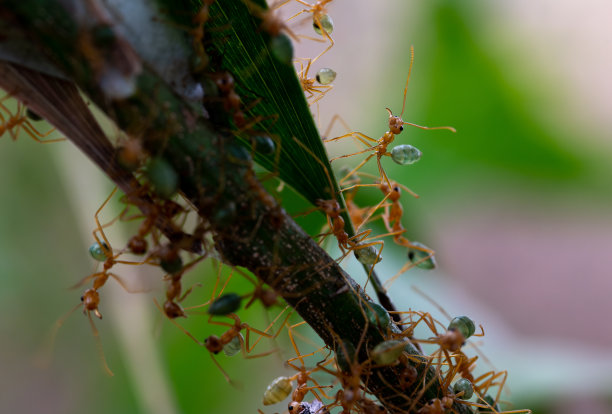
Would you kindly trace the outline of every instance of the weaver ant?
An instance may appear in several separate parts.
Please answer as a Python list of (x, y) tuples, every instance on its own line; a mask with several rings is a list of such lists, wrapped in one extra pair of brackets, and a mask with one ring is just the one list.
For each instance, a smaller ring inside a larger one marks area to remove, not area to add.
[[(231, 347), (234, 351), (236, 348), (243, 351), (243, 357), (248, 359), (261, 357), (269, 355), (277, 351), (277, 349), (273, 349), (256, 355), (248, 355), (263, 337), (276, 338), (282, 332), (282, 328), (275, 334), (269, 334), (268, 332), (284, 312), (287, 308), (284, 309), (268, 326), (264, 331), (259, 330), (251, 327), (246, 323), (242, 323), (239, 317), (235, 314), (231, 313), (225, 316), (234, 320), (233, 324), (222, 322), (212, 320), (212, 314), (208, 321), (209, 323), (229, 327), (227, 331), (220, 336), (212, 335), (206, 338), (203, 343), (196, 340), (192, 337), (200, 346), (204, 346), (210, 353), (212, 359), (215, 364), (220, 370), (228, 383), (232, 383), (231, 379), (216, 360), (213, 354), (217, 354), (223, 350), (230, 356), (236, 352), (229, 352), (226, 347)], [(250, 337), (251, 331), (261, 336), (250, 347)], [(241, 333), (242, 329), (246, 331), (244, 339)], [(239, 346), (235, 345), (239, 342)]]
[(341, 260), (351, 251), (359, 249), (363, 249), (379, 245), (378, 258), (379, 259), (384, 245), (384, 241), (370, 241), (366, 238), (372, 233), (369, 229), (349, 237), (345, 230), (345, 222), (341, 215), (342, 210), (339, 203), (336, 198), (330, 174), (327, 168), (319, 158), (307, 147), (301, 142), (294, 138), (295, 142), (299, 145), (322, 166), (327, 178), (332, 195), (332, 199), (326, 200), (316, 200), (316, 205), (326, 216), (330, 232), (324, 235), (333, 234), (336, 238), (340, 249), (343, 254)]
[[(320, 0), (313, 4), (308, 3), (302, 0), (294, 0), (307, 8), (300, 11), (287, 20), (292, 20), (304, 13), (311, 13), (313, 17), (313, 22), (312, 24), (315, 32), (322, 36), (330, 43), (329, 46), (314, 59), (315, 61), (329, 51), (334, 45), (334, 41), (330, 35), (334, 30), (332, 18), (327, 13), (326, 5), (334, 0)], [(279, 7), (290, 2), (292, 0), (286, 0), (275, 7)], [(319, 39), (311, 39), (315, 40), (319, 41)]]
[[(323, 142), (330, 142), (349, 137), (355, 138), (369, 147), (365, 149), (351, 154), (339, 156), (330, 160), (333, 161), (337, 159), (350, 157), (356, 155), (371, 152), (367, 157), (354, 168), (347, 176), (351, 176), (372, 158), (376, 155), (378, 167), (381, 180), (386, 182), (390, 188), (391, 184), (382, 166), (381, 161), (382, 156), (391, 156), (391, 153), (387, 151), (387, 147), (392, 143), (396, 135), (403, 131), (403, 125), (410, 125), (422, 129), (429, 130), (444, 129), (456, 132), (454, 128), (446, 126), (442, 127), (427, 127), (408, 122), (403, 121), (402, 118), (405, 108), (408, 85), (412, 69), (414, 58), (414, 49), (411, 45), (410, 54), (411, 52), (409, 71), (404, 90), (404, 94), (402, 110), (399, 116), (395, 116), (389, 108), (385, 108), (389, 114), (389, 131), (385, 132), (382, 137), (377, 140), (359, 132), (351, 132), (341, 136), (325, 140)], [(344, 178), (340, 183), (344, 183)]]
[[(307, 59), (308, 63), (304, 69), (303, 62), (300, 61), (300, 70), (298, 73), (298, 77), (303, 90), (305, 92), (307, 101), (309, 106), (316, 103), (324, 97), (333, 87), (330, 83), (334, 80), (333, 79), (328, 81), (321, 79), (318, 71), (316, 78), (309, 78), (308, 75), (311, 65), (315, 61), (311, 59)], [(315, 81), (321, 84), (319, 86), (315, 85)], [(334, 76), (335, 78), (335, 71)]]

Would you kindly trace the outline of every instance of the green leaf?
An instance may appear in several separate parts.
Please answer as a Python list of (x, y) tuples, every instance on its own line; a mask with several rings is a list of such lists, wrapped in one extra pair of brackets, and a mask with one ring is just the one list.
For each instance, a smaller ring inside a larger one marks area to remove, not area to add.
[[(263, 3), (248, 2), (249, 7), (241, 0), (216, 1), (211, 8), (211, 18), (206, 27), (210, 34), (214, 51), (219, 54), (223, 70), (229, 71), (234, 78), (244, 105), (253, 105), (249, 118), (262, 120), (251, 128), (269, 135), (278, 145), (277, 153), (268, 155), (255, 152), (255, 160), (266, 169), (274, 173), (313, 204), (319, 199), (329, 200), (334, 196), (344, 205), (324, 147), (294, 68), (291, 63), (281, 62), (274, 54), (273, 46), (278, 43), (283, 44), (284, 32), (275, 38), (261, 29), (261, 14), (268, 12)], [(244, 143), (252, 148), (248, 134), (243, 133)]]

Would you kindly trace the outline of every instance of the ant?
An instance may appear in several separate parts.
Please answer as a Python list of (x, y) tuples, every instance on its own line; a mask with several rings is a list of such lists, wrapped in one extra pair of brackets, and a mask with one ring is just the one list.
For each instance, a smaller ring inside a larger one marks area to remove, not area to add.
[(253, 119), (249, 120), (245, 111), (250, 111), (259, 103), (261, 99), (257, 99), (243, 108), (240, 95), (235, 92), (235, 81), (232, 75), (228, 72), (223, 72), (214, 75), (214, 81), (220, 93), (223, 106), (225, 111), (231, 113), (233, 122), (238, 129), (237, 133), (247, 131), (257, 124), (267, 119), (271, 119), (276, 120), (279, 116), (276, 114), (264, 117), (260, 115)]
[(192, 23), (196, 26), (189, 31), (189, 32), (193, 38), (192, 39), (194, 49), (196, 53), (196, 57), (193, 63), (193, 70), (195, 73), (199, 73), (207, 67), (210, 59), (204, 49), (203, 39), (205, 34), (204, 29), (205, 23), (209, 20), (210, 14), (210, 8), (215, 1), (216, 0), (202, 0), (202, 6), (192, 19)]
[[(382, 156), (392, 156), (386, 149), (392, 143), (396, 135), (400, 134), (403, 130), (403, 125), (410, 125), (422, 129), (428, 130), (445, 129), (453, 132), (457, 132), (454, 128), (446, 126), (442, 127), (427, 127), (408, 122), (403, 121), (402, 118), (405, 108), (408, 85), (412, 69), (414, 58), (414, 49), (411, 45), (410, 52), (410, 63), (408, 75), (405, 86), (402, 110), (399, 116), (395, 116), (389, 108), (385, 108), (389, 114), (389, 131), (385, 132), (382, 137), (377, 140), (359, 132), (351, 132), (341, 136), (325, 140), (323, 142), (330, 142), (349, 137), (355, 138), (369, 147), (358, 152), (337, 157), (330, 160), (333, 161), (337, 159), (350, 157), (356, 155), (371, 152), (367, 157), (354, 168), (347, 176), (351, 176), (372, 158), (376, 155), (378, 167), (381, 180), (386, 182), (389, 187), (391, 187), (391, 183), (384, 170), (381, 163)], [(341, 185), (345, 179), (340, 180)]]
[[(297, 356), (286, 361), (286, 363), (292, 368), (299, 372), (293, 376), (287, 379), (291, 382), (297, 379), (297, 385), (292, 394), (292, 399), (288, 406), (288, 410), (290, 414), (298, 414), (302, 413), (305, 405), (310, 407), (318, 401), (322, 401), (321, 397), (316, 390), (318, 389), (322, 396), (328, 399), (331, 398), (321, 389), (326, 388), (330, 388), (333, 386), (322, 386), (316, 380), (311, 377), (311, 374), (319, 370), (323, 369), (323, 366), (334, 361), (325, 358), (317, 364), (315, 368), (310, 369), (306, 369), (304, 361), (305, 358), (311, 356), (324, 349), (322, 348), (308, 354), (301, 354), (294, 337), (293, 330), (296, 327), (305, 323), (301, 322), (287, 327), (290, 341)], [(306, 395), (310, 391), (315, 395), (316, 399), (311, 403), (304, 403), (303, 401)], [(296, 366), (292, 362), (296, 360), (300, 360), (300, 366)], [(312, 381), (316, 385), (312, 386), (306, 385), (308, 381)]]
[(40, 138), (45, 138), (56, 130), (52, 129), (45, 133), (40, 132), (34, 127), (30, 121), (36, 121), (42, 119), (37, 115), (26, 109), (25, 105), (18, 101), (17, 104), (17, 108), (14, 114), (1, 102), (10, 97), (10, 95), (8, 95), (0, 100), (0, 136), (8, 132), (14, 141), (17, 139), (20, 129), (24, 131), (33, 139), (40, 143), (51, 143), (65, 141), (65, 138), (49, 139), (43, 140)]
[(300, 70), (298, 73), (298, 77), (303, 90), (307, 94), (306, 98), (309, 106), (316, 103), (324, 97), (334, 86), (327, 84), (315, 85), (315, 81), (321, 83), (321, 81), (314, 78), (309, 78), (308, 75), (309, 70), (314, 60), (310, 59), (307, 59), (308, 62), (305, 69), (303, 64), (300, 60)]
[[(206, 338), (204, 343), (195, 340), (200, 346), (204, 346), (210, 353), (212, 359), (215, 364), (220, 370), (228, 383), (232, 383), (231, 379), (216, 360), (213, 356), (222, 351), (226, 351), (229, 346), (235, 347), (235, 342), (239, 342), (238, 349), (243, 351), (243, 357), (248, 359), (261, 357), (269, 355), (277, 351), (277, 349), (273, 349), (256, 355), (248, 355), (260, 341), (264, 337), (275, 339), (282, 331), (282, 327), (276, 334), (267, 333), (287, 308), (284, 309), (269, 325), (264, 331), (253, 328), (246, 323), (242, 323), (239, 317), (235, 314), (231, 313), (225, 316), (233, 320), (233, 324), (222, 322), (212, 320), (212, 314), (208, 321), (209, 323), (228, 327), (229, 329), (220, 336), (212, 335)], [(250, 347), (250, 335), (253, 332), (261, 336)], [(241, 333), (242, 329), (247, 332), (244, 338)]]
[(80, 298), (81, 302), (76, 305), (69, 311), (55, 322), (44, 347), (41, 361), (45, 365), (47, 365), (59, 330), (63, 325), (69, 316), (80, 307), (83, 307), (83, 312), (87, 317), (89, 321), (91, 330), (95, 341), (98, 354), (104, 370), (109, 376), (115, 376), (107, 363), (99, 333), (92, 318), (91, 313), (102, 320), (102, 316), (98, 308), (100, 301), (99, 292), (95, 289), (91, 288), (86, 290)]
[[(289, 18), (289, 20), (293, 20), (303, 13), (311, 13), (313, 17), (313, 27), (317, 33), (321, 34), (330, 45), (313, 60), (315, 60), (319, 58), (329, 51), (334, 45), (334, 41), (330, 35), (333, 31), (333, 22), (327, 13), (326, 5), (334, 0), (320, 0), (313, 4), (308, 3), (302, 0), (294, 0), (302, 5), (307, 7)], [(275, 7), (279, 7), (290, 2), (292, 0), (287, 0)], [(317, 41), (320, 39), (312, 39)]]
[[(357, 232), (366, 223), (370, 221), (372, 215), (382, 207), (385, 207), (385, 213), (381, 216), (389, 233), (380, 237), (391, 235), (398, 236), (405, 231), (401, 225), (400, 221), (403, 214), (403, 207), (399, 201), (402, 189), (414, 197), (419, 199), (419, 196), (407, 187), (397, 182), (392, 182), (391, 188), (384, 182), (378, 181), (371, 184), (362, 184), (360, 176), (376, 179), (376, 176), (363, 172), (355, 171), (349, 176), (345, 178), (345, 183), (349, 185), (341, 190), (345, 195), (345, 201), (347, 205), (351, 204), (355, 212), (351, 214), (351, 218), (355, 215)], [(360, 208), (353, 202), (356, 194), (356, 189), (361, 187), (375, 187), (379, 189), (383, 192), (384, 197), (377, 205), (372, 208)], [(385, 204), (387, 200), (391, 200), (391, 205)]]
[[(123, 254), (123, 250), (115, 254), (107, 237), (104, 232), (104, 228), (109, 226), (115, 222), (117, 218), (103, 225), (100, 222), (99, 216), (101, 212), (116, 192), (118, 188), (115, 188), (95, 213), (94, 217), (96, 224), (96, 229), (92, 232), (95, 242), (90, 248), (90, 252), (95, 259), (104, 262), (102, 271), (94, 273), (84, 278), (72, 287), (75, 288), (82, 285), (88, 281), (93, 279), (93, 285), (91, 290), (97, 292), (105, 284), (109, 277), (113, 278), (121, 285), (123, 289), (130, 293), (136, 293), (137, 291), (132, 289), (117, 275), (109, 271), (116, 264), (138, 265), (147, 264), (151, 264), (147, 261), (139, 262), (116, 260)], [(87, 311), (93, 311), (96, 316), (101, 319), (102, 317), (97, 308), (98, 300), (91, 300), (87, 306)]]
[(333, 234), (336, 238), (340, 249), (343, 255), (340, 260), (342, 260), (351, 251), (368, 248), (371, 246), (380, 245), (377, 259), (380, 258), (384, 245), (384, 241), (368, 241), (368, 237), (372, 231), (368, 229), (350, 237), (345, 230), (345, 222), (341, 215), (342, 210), (335, 196), (332, 182), (330, 174), (327, 168), (319, 158), (307, 147), (300, 141), (294, 138), (295, 142), (305, 150), (309, 154), (321, 165), (326, 175), (333, 198), (325, 201), (321, 199), (316, 200), (316, 205), (326, 216), (330, 232), (324, 235)]

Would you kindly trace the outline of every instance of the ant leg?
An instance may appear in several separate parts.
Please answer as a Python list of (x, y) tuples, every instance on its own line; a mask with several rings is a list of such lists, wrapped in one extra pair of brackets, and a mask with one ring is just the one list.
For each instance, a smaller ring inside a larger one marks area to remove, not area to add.
[[(246, 343), (245, 347), (246, 353), (250, 353), (254, 348), (260, 341), (264, 336), (268, 337), (271, 339), (275, 339), (279, 336), (282, 331), (285, 324), (293, 312), (288, 312), (279, 329), (276, 333), (271, 336), (264, 335), (259, 337), (253, 344), (249, 349), (249, 330), (254, 329), (249, 327), (247, 328)], [(284, 312), (286, 312), (289, 307), (288, 304), (275, 318), (268, 326), (263, 332), (267, 334), (268, 330), (269, 330), (273, 327)], [(274, 350), (267, 354), (277, 351)]]
[(211, 358), (224, 377), (227, 382), (231, 385), (236, 387), (239, 388), (241, 387), (239, 383), (235, 383), (234, 380), (233, 382), (227, 373), (221, 366), (217, 360), (215, 358), (212, 352), (209, 352)]
[[(105, 207), (116, 192), (118, 187), (115, 187), (110, 194), (96, 212), (94, 216), (97, 228), (92, 232), (94, 238), (104, 252), (109, 258), (113, 256), (111, 245), (104, 232), (101, 224), (99, 219), (99, 215), (104, 207)], [(102, 238), (104, 243), (101, 242), (97, 234), (99, 232)]]
[(92, 331), (98, 352), (100, 358), (103, 365), (104, 370), (106, 371), (109, 376), (114, 376), (114, 374), (110, 369), (107, 363), (104, 353), (102, 344), (99, 333), (97, 329), (89, 311), (87, 311), (87, 316), (89, 320)]
[(22, 129), (33, 139), (38, 142), (43, 144), (59, 142), (66, 141), (66, 138), (58, 138), (54, 139), (42, 140), (39, 138), (45, 138), (56, 130), (53, 128), (46, 133), (42, 133), (35, 128), (29, 121), (24, 121), (22, 124)]
[(335, 114), (328, 125), (322, 136), (325, 143), (328, 140), (324, 137), (330, 136), (329, 135), (333, 127), (336, 122), (340, 122), (342, 124), (346, 131), (352, 131), (352, 130), (340, 115), (336, 114)]
[[(341, 185), (350, 177), (357, 171), (361, 168), (373, 157), (374, 157), (375, 153), (373, 153), (369, 155), (361, 162), (355, 167), (344, 177), (339, 181), (339, 185)], [(347, 155), (350, 156), (355, 155), (366, 152), (371, 149), (367, 149), (363, 151), (361, 151), (358, 153)], [(341, 156), (330, 160), (330, 162), (334, 160), (335, 159), (341, 158), (345, 158), (345, 156)]]
[(334, 46), (334, 42), (332, 38), (328, 32), (323, 28), (323, 26), (320, 21), (319, 17), (315, 15), (314, 18), (314, 23), (319, 27), (324, 38), (330, 42), (329, 46), (322, 52), (313, 59), (313, 62), (317, 60), (326, 53)]

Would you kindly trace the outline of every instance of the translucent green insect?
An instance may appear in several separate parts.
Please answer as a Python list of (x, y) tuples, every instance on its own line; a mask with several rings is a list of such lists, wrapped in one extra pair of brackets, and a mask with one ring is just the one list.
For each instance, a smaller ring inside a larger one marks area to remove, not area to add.
[(354, 255), (359, 262), (366, 265), (372, 265), (378, 263), (383, 259), (379, 255), (379, 253), (374, 246), (367, 246), (359, 249), (359, 247), (353, 250)]
[(167, 199), (173, 196), (178, 189), (178, 182), (179, 178), (177, 173), (169, 163), (163, 159), (157, 158), (150, 161), (147, 167), (146, 172), (147, 177), (151, 183), (157, 195)]
[(289, 37), (283, 33), (279, 34), (279, 35), (272, 37), (269, 46), (272, 54), (278, 61), (287, 65), (291, 64), (293, 57), (293, 47), (291, 41)]
[(389, 313), (380, 305), (373, 302), (369, 302), (364, 306), (366, 314), (370, 323), (384, 330), (389, 326), (391, 321)]
[(97, 242), (94, 242), (89, 248), (89, 252), (92, 257), (96, 260), (102, 262), (108, 259), (108, 258), (105, 252), (107, 252), (111, 250), (105, 242), (101, 244)]
[(420, 160), (422, 154), (420, 150), (413, 146), (408, 144), (402, 144), (394, 147), (391, 152), (391, 157), (393, 161), (400, 165), (407, 165), (412, 164)]
[(473, 386), (471, 382), (464, 378), (460, 378), (462, 379), (457, 380), (453, 386), (453, 392), (458, 395), (458, 394), (463, 393), (458, 397), (461, 399), (466, 400), (470, 399), (473, 395)]
[(256, 152), (266, 155), (273, 155), (276, 149), (276, 145), (272, 138), (268, 136), (262, 135), (260, 136), (254, 136), (253, 141), (254, 147)]
[(212, 315), (221, 316), (233, 313), (240, 308), (241, 304), (242, 297), (235, 293), (229, 293), (221, 296), (211, 303), (210, 307), (208, 309), (208, 313)]
[(316, 33), (322, 36), (324, 30), (328, 35), (333, 33), (334, 28), (334, 24), (332, 18), (328, 14), (324, 14), (319, 16), (318, 21), (315, 19), (313, 19), (313, 28)]
[(460, 332), (463, 336), (466, 339), (472, 336), (475, 332), (476, 327), (473, 321), (469, 317), (465, 316), (459, 316), (452, 319), (448, 327), (448, 330), (456, 330)]
[(241, 333), (240, 332), (238, 336), (233, 337), (231, 341), (225, 345), (223, 347), (223, 352), (228, 356), (233, 356), (240, 352), (241, 350), (244, 339)]
[(268, 386), (264, 393), (263, 398), (263, 405), (271, 405), (280, 402), (289, 396), (293, 389), (293, 381), (287, 377), (281, 376), (273, 380)]
[(425, 245), (416, 241), (411, 244), (418, 248), (409, 248), (408, 253), (408, 258), (412, 264), (416, 264), (417, 267), (424, 269), (434, 269), (436, 266), (436, 262), (434, 256), (429, 248)]
[(315, 78), (318, 83), (322, 85), (327, 85), (331, 83), (335, 80), (336, 76), (337, 75), (335, 71), (330, 68), (322, 68), (316, 73)]
[(478, 407), (478, 412), (485, 413), (500, 412), (500, 408), (498, 404), (496, 403), (494, 398), (488, 394), (484, 396), (484, 402), (492, 408), (488, 408)]
[(396, 362), (401, 355), (403, 351), (406, 344), (404, 341), (398, 340), (388, 340), (377, 344), (371, 352), (370, 356), (375, 363), (379, 365), (390, 365)]

